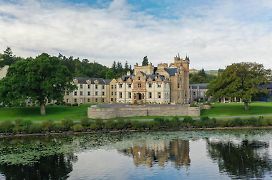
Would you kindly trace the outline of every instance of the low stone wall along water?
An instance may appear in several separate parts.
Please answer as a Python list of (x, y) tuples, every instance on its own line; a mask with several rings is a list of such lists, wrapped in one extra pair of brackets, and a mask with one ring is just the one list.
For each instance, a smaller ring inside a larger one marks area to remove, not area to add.
[(91, 118), (98, 119), (96, 118), (103, 119), (107, 119), (119, 117), (124, 117), (143, 116), (200, 116), (200, 108), (198, 107), (191, 107), (188, 105), (177, 105), (179, 104), (171, 105), (173, 104), (165, 105), (139, 105), (117, 104), (105, 104), (103, 105), (98, 105), (92, 106), (88, 108), (88, 117)]

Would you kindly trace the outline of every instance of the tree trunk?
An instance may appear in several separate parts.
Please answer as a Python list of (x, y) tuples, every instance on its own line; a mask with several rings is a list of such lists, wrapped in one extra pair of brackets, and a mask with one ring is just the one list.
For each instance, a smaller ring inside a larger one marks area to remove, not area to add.
[(41, 103), (40, 106), (40, 114), (42, 115), (46, 115), (45, 104), (46, 103)]
[(244, 102), (244, 107), (245, 111), (248, 111), (249, 109), (249, 103), (248, 102)]

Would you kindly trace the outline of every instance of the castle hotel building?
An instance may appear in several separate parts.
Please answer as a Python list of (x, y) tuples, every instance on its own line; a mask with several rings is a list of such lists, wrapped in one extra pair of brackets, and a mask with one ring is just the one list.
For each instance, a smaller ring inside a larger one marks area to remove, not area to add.
[(173, 63), (169, 64), (165, 63), (158, 64), (155, 68), (151, 63), (145, 66), (139, 66), (137, 63), (134, 67), (134, 72), (131, 74), (129, 73), (117, 79), (110, 80), (106, 80), (99, 78), (75, 78), (73, 82), (79, 88), (71, 93), (66, 93), (64, 97), (64, 101), (71, 104), (78, 103), (76, 104), (89, 103), (117, 103), (140, 104), (144, 104), (148, 103), (153, 104), (184, 104), (189, 103), (189, 62), (190, 64), (189, 56), (183, 59), (178, 56), (176, 56)]

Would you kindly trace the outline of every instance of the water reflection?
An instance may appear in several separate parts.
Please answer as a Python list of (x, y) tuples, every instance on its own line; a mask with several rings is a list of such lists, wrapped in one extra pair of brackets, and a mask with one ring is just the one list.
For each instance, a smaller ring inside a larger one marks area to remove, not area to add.
[(166, 141), (161, 141), (154, 143), (148, 143), (146, 142), (139, 145), (140, 144), (132, 145), (134, 146), (118, 151), (126, 155), (131, 156), (133, 157), (133, 161), (136, 166), (143, 165), (147, 165), (145, 166), (151, 167), (155, 164), (158, 164), (160, 166), (164, 167), (166, 162), (170, 161), (174, 163), (176, 168), (180, 168), (182, 166), (189, 166), (190, 164), (189, 149), (189, 142), (188, 140), (184, 140), (174, 139), (176, 140)]
[[(138, 177), (149, 178), (159, 178), (178, 179), (182, 178), (201, 179), (212, 179), (237, 178), (241, 179), (258, 178), (271, 178), (272, 170), (271, 131), (235, 132), (192, 132), (189, 131), (185, 132), (168, 132), (113, 134), (93, 134), (74, 136), (62, 136), (0, 139), (0, 180), (3, 176), (7, 179), (77, 179), (115, 179), (138, 179)], [(118, 172), (119, 176), (114, 176)], [(116, 163), (107, 163), (111, 161)]]
[(207, 140), (207, 146), (208, 152), (210, 157), (218, 163), (219, 170), (222, 171), (227, 172), (231, 177), (240, 179), (240, 178), (244, 179), (253, 178), (263, 178), (266, 173), (271, 172), (272, 168), (272, 164), (271, 157), (269, 157), (269, 148), (268, 150), (269, 145), (267, 142), (243, 140), (243, 141), (239, 143), (235, 143), (230, 141), (226, 142), (214, 142)]
[(65, 154), (67, 155), (61, 154), (56, 154), (58, 155), (54, 155), (45, 157), (41, 157), (38, 162), (32, 164), (26, 165), (12, 165), (4, 164), (0, 165), (0, 172), (5, 176), (7, 180), (20, 180), (18, 179), (34, 180), (38, 179), (42, 180), (46, 180), (50, 179), (55, 180), (62, 179), (66, 179), (70, 176), (67, 175), (73, 170), (73, 166), (72, 162), (76, 162), (76, 158), (77, 157), (72, 154)]

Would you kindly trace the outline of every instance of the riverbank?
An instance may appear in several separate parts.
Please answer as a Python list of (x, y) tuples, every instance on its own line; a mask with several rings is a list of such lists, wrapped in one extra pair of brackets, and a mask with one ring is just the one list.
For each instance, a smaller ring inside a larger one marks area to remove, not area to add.
[(255, 127), (251, 126), (241, 127), (242, 126), (238, 127), (225, 127), (205, 128), (189, 128), (173, 129), (169, 129), (149, 130), (150, 129), (142, 130), (123, 130), (97, 131), (85, 131), (79, 132), (69, 131), (54, 133), (50, 132), (46, 133), (42, 133), (22, 134), (15, 134), (9, 133), (11, 134), (4, 133), (0, 133), (0, 138), (22, 137), (28, 137), (47, 136), (57, 136), (76, 135), (87, 134), (106, 133), (124, 133), (143, 132), (153, 132), (166, 131), (170, 132), (181, 131), (216, 131), (220, 130), (224, 131), (235, 130), (272, 130), (272, 126)]
[(66, 120), (58, 121), (48, 121), (36, 122), (20, 120), (14, 121), (5, 121), (0, 124), (0, 132), (2, 136), (22, 136), (31, 134), (40, 135), (74, 133), (118, 132), (148, 131), (158, 131), (165, 130), (169, 131), (180, 130), (217, 130), (241, 128), (271, 128), (272, 124), (272, 119), (267, 119), (262, 116), (257, 117), (253, 117), (246, 119), (237, 118), (226, 120), (219, 120), (215, 118), (202, 117), (198, 120), (196, 120), (191, 117), (186, 117), (182, 118), (178, 117), (167, 118), (163, 117), (158, 118), (158, 117), (148, 121), (141, 121), (126, 119), (116, 119), (106, 120), (96, 119), (98, 120), (83, 119), (79, 121)]

